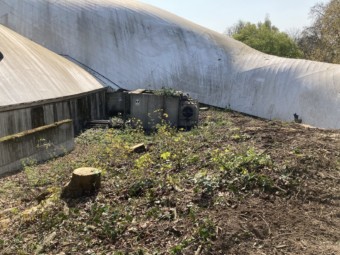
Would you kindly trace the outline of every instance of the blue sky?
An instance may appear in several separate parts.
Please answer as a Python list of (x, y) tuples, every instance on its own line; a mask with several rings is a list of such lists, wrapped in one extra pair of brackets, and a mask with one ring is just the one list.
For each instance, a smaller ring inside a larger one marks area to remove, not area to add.
[(231, 26), (239, 20), (249, 21), (253, 23), (264, 20), (268, 14), (272, 23), (282, 31), (286, 32), (296, 29), (301, 29), (305, 26), (308, 26), (312, 22), (309, 16), (310, 8), (318, 2), (322, 2), (326, 3), (330, 0), (141, 0), (141, 2), (147, 3), (161, 8), (171, 12), (201, 25), (219, 32), (224, 32), (226, 28)]

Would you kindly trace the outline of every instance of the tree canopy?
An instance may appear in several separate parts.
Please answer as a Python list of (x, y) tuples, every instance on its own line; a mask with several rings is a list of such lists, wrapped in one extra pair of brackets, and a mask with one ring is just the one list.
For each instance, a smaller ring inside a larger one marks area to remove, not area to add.
[(277, 27), (273, 26), (268, 16), (263, 23), (253, 24), (249, 22), (240, 21), (235, 25), (227, 30), (227, 34), (235, 39), (240, 41), (255, 49), (268, 54), (285, 57), (294, 58), (299, 58), (303, 56), (303, 55), (296, 43), (284, 32), (280, 32)]
[(340, 64), (340, 0), (331, 0), (330, 2), (325, 4), (321, 3), (317, 4), (311, 8), (311, 12), (310, 14), (313, 19), (313, 24), (309, 27), (305, 28), (302, 32), (298, 41), (298, 44), (304, 53), (304, 57), (308, 59), (315, 60), (332, 63), (336, 63)]

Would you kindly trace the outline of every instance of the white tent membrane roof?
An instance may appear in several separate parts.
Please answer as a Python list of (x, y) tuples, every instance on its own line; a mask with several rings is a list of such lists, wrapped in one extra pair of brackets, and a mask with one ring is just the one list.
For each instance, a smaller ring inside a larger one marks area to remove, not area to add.
[(191, 96), (204, 103), (220, 107), (227, 107), (234, 110), (269, 119), (294, 120), (293, 114), (297, 113), (305, 124), (326, 128), (340, 128), (340, 65), (293, 59), (281, 58), (264, 54), (226, 36), (202, 27), (180, 17), (138, 1), (130, 0), (0, 0), (0, 23), (59, 54), (65, 55), (94, 70), (102, 76), (127, 89), (145, 88), (156, 89), (163, 87), (170, 87), (188, 92)]
[(28, 103), (42, 100), (53, 99), (80, 94), (103, 88), (101, 84), (89, 74), (77, 65), (29, 40), (5, 27), (0, 24), (0, 50), (4, 57), (0, 64), (0, 107), (4, 106)]

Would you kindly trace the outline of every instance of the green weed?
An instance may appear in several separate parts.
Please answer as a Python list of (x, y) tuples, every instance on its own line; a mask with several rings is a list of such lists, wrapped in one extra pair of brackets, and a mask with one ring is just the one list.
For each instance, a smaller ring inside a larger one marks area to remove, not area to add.
[(261, 153), (257, 153), (254, 148), (250, 148), (244, 151), (242, 150), (238, 151), (232, 148), (228, 148), (223, 151), (217, 150), (213, 151), (212, 160), (216, 167), (218, 167), (221, 172), (220, 177), (220, 186), (227, 186), (231, 190), (235, 192), (250, 190), (256, 188), (260, 188), (265, 191), (270, 190), (273, 184), (273, 180), (262, 172), (270, 171), (273, 164), (269, 155)]
[(199, 240), (204, 243), (205, 242), (209, 242), (216, 239), (216, 225), (209, 219), (205, 219), (198, 223), (198, 226), (196, 230), (196, 235), (197, 235)]

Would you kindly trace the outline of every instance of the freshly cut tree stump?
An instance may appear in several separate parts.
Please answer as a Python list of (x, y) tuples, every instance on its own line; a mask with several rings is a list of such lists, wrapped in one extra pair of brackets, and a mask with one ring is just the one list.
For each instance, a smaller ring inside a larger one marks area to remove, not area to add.
[(146, 152), (147, 149), (144, 143), (139, 143), (141, 144), (138, 144), (130, 148), (130, 151), (136, 153), (141, 153)]
[(85, 168), (79, 168), (73, 171), (72, 177), (71, 180), (64, 188), (61, 195), (63, 197), (75, 198), (94, 194), (95, 192), (99, 190), (101, 183), (101, 171), (95, 168), (87, 167), (83, 167)]

